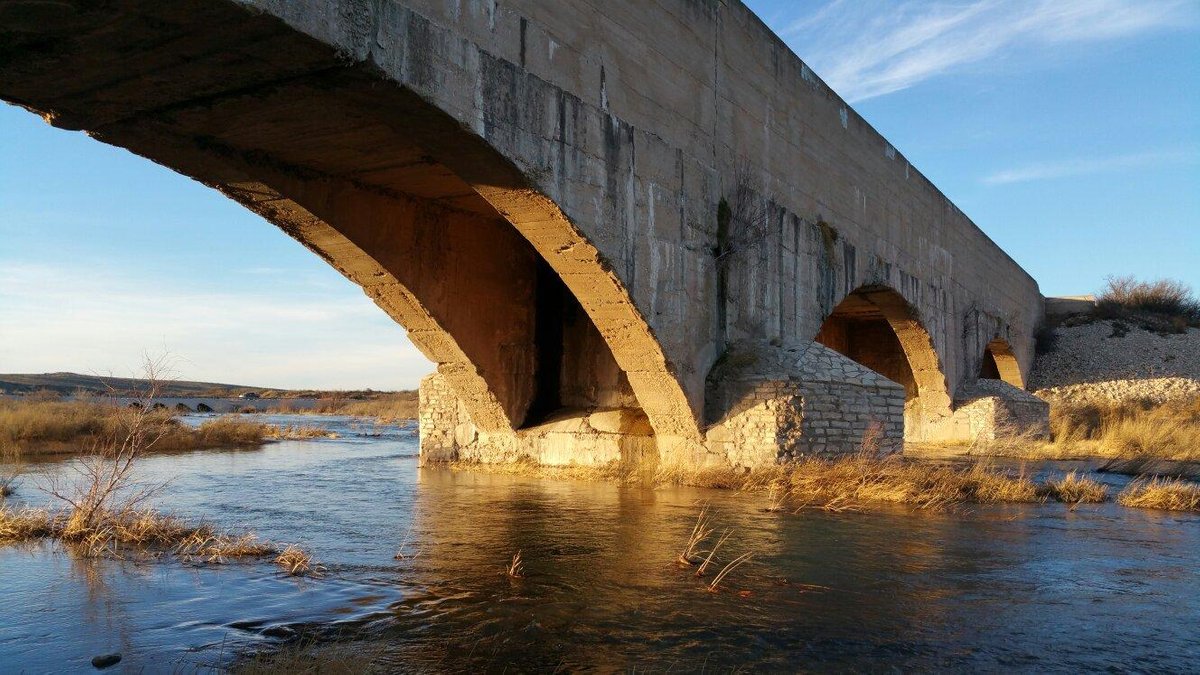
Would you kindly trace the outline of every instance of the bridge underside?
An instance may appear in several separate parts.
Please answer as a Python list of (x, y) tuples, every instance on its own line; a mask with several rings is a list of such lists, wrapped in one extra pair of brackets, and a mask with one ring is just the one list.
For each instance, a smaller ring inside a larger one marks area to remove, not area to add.
[[(1023, 374), (1005, 324), (986, 315), (962, 331), (945, 288), (922, 282), (890, 264), (864, 271), (846, 229), (840, 241), (821, 218), (808, 222), (779, 210), (765, 186), (730, 185), (708, 157), (720, 157), (717, 141), (697, 152), (704, 167), (684, 178), (688, 154), (652, 134), (652, 151), (633, 145), (647, 136), (610, 112), (605, 71), (600, 68), (601, 109), (526, 72), (526, 17), (520, 17), (520, 66), (465, 47), (467, 40), (434, 40), (436, 25), (403, 8), (376, 20), (378, 29), (404, 23), (380, 59), (355, 60), (343, 49), (305, 34), (269, 12), (225, 0), (66, 2), (0, 1), (0, 98), (38, 113), (51, 123), (127, 149), (210, 186), (279, 227), (343, 273), (409, 332), (412, 341), (438, 368), (421, 386), (421, 445), (425, 459), (512, 460), (527, 454), (547, 464), (671, 461), (755, 466), (805, 454), (846, 452), (868, 443), (895, 450), (904, 440), (962, 440), (987, 434), (1017, 399), (1034, 418), (1036, 404), (1017, 397)], [(716, 255), (728, 244), (729, 209), (724, 192), (760, 201), (762, 207), (733, 202), (733, 230), (769, 211), (778, 232), (753, 244), (764, 265)], [(435, 95), (465, 82), (473, 85), (469, 114), (447, 112)], [(761, 275), (794, 273), (771, 294)], [(543, 164), (522, 163), (516, 151), (531, 147)], [(437, 84), (418, 95), (404, 77)], [(921, 240), (938, 265), (950, 254)], [(954, 382), (942, 353), (954, 347)], [(544, 14), (560, 5), (523, 3)], [(963, 348), (945, 337), (961, 331)], [(811, 182), (826, 174), (805, 169)], [(931, 334), (921, 317), (939, 324)]]

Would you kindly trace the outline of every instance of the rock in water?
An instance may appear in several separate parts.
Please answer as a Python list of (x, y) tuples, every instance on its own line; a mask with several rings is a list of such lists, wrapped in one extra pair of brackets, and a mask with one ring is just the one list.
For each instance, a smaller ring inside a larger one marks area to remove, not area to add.
[(95, 656), (91, 661), (94, 668), (99, 669), (104, 669), (112, 666), (120, 662), (122, 658), (119, 653), (113, 653), (111, 654), (107, 654)]

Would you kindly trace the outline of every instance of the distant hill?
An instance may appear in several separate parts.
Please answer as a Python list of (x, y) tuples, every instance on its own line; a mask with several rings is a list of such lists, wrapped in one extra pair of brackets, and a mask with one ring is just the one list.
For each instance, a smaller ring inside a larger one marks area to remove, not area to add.
[[(148, 382), (142, 379), (88, 375), (66, 372), (38, 374), (0, 374), (0, 394), (25, 394), (42, 390), (47, 390), (66, 395), (82, 392), (136, 396), (146, 392)], [(350, 399), (370, 399), (389, 392), (366, 390), (347, 391), (291, 390), (233, 384), (172, 380), (160, 383), (160, 396), (181, 397), (235, 397), (246, 392), (254, 392), (265, 398), (320, 398), (334, 396)]]

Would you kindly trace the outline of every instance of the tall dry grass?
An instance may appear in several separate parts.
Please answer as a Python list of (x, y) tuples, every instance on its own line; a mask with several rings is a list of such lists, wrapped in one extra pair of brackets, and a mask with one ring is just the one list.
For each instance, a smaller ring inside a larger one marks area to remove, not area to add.
[(1154, 478), (1136, 480), (1128, 485), (1118, 496), (1117, 502), (1125, 507), (1183, 511), (1200, 511), (1200, 484), (1177, 479)]
[(380, 422), (392, 422), (418, 419), (418, 395), (416, 391), (403, 391), (389, 394), (378, 394), (370, 398), (350, 398), (337, 395), (321, 398), (317, 405), (309, 409), (289, 411), (301, 414), (333, 414), (375, 418)]
[(124, 408), (94, 401), (44, 401), (0, 399), (0, 458), (15, 460), (43, 455), (70, 455), (91, 453), (95, 447), (125, 436), (130, 428), (136, 425), (157, 438), (147, 452), (173, 452), (198, 449), (256, 446), (272, 439), (299, 439), (337, 436), (333, 433), (315, 426), (299, 425), (279, 426), (243, 419), (233, 414), (207, 420), (196, 429), (181, 423), (172, 411), (146, 406)]
[(1074, 471), (1066, 473), (1061, 479), (1049, 481), (1042, 486), (1042, 492), (1048, 497), (1056, 501), (1068, 504), (1103, 503), (1108, 500), (1108, 487), (1098, 482), (1080, 475)]

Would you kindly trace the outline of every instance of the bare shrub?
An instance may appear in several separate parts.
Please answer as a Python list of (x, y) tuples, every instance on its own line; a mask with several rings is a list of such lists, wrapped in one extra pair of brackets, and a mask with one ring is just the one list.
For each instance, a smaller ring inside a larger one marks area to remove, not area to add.
[(1200, 302), (1193, 295), (1190, 286), (1176, 280), (1164, 279), (1153, 281), (1140, 281), (1130, 276), (1108, 278), (1104, 289), (1097, 295), (1096, 314), (1102, 318), (1118, 319), (1127, 317), (1133, 313), (1150, 313), (1180, 320), (1185, 328), (1189, 325), (1200, 325)]

